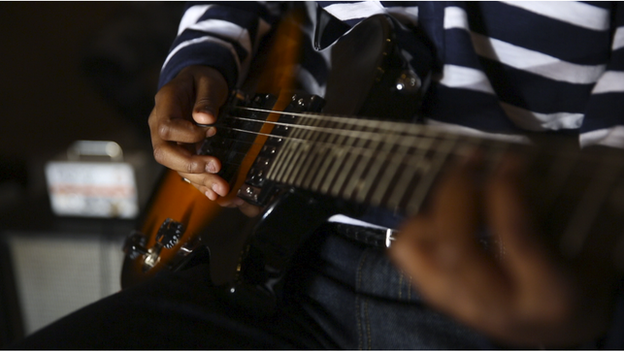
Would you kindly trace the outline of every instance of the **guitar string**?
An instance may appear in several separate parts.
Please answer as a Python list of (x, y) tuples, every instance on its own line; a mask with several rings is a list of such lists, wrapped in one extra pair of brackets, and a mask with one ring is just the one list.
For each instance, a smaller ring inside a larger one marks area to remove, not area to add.
[[(528, 145), (521, 143), (495, 139), (481, 138), (477, 136), (461, 134), (456, 134), (437, 129), (438, 133), (424, 133), (420, 135), (405, 135), (398, 133), (393, 134), (389, 133), (375, 134), (374, 132), (354, 131), (336, 131), (332, 128), (320, 127), (301, 126), (301, 128), (308, 129), (312, 128), (321, 133), (334, 134), (347, 136), (356, 139), (365, 139), (370, 141), (377, 140), (383, 143), (387, 143), (392, 136), (400, 143), (395, 142), (395, 146), (406, 146), (414, 149), (418, 149), (418, 144), (416, 141), (426, 137), (436, 141), (441, 142), (451, 137), (456, 138), (458, 137), (462, 139), (461, 147), (456, 148), (450, 152), (455, 156), (465, 156), (476, 146), (480, 145), (484, 142), (488, 142), (490, 147), (488, 148), (515, 145), (517, 150)], [(333, 147), (350, 148), (354, 153), (356, 148), (364, 150), (359, 153), (366, 153), (375, 152), (375, 150), (358, 147), (330, 143), (312, 142), (308, 140), (294, 138), (287, 136), (268, 133), (263, 133), (251, 130), (231, 127), (223, 125), (219, 128), (230, 130), (236, 132), (264, 136), (270, 138), (278, 138), (295, 142), (317, 144), (324, 144), (323, 147)], [(550, 151), (559, 156), (566, 158), (574, 154), (578, 161), (591, 161), (593, 156), (577, 152), (578, 150), (561, 149), (551, 148)], [(282, 126), (287, 126), (294, 129), (300, 127), (293, 124), (252, 119), (244, 117), (231, 116), (230, 119), (237, 119), (255, 123), (265, 123)], [(234, 139), (230, 140), (240, 143), (248, 143), (255, 146), (255, 142), (245, 142)], [(420, 129), (425, 131), (429, 126)], [(426, 152), (433, 148), (429, 148), (424, 150)]]
[[(484, 138), (472, 135), (452, 133), (438, 128), (430, 133), (424, 133), (420, 135), (413, 135), (396, 133), (392, 134), (388, 134), (365, 131), (337, 131), (328, 127), (319, 127), (302, 126), (303, 129), (314, 129), (319, 132), (323, 133), (341, 135), (357, 139), (364, 139), (370, 141), (380, 141), (387, 144), (389, 138), (394, 137), (400, 141), (394, 146), (405, 146), (413, 149), (417, 147), (417, 141), (424, 138), (428, 138), (440, 142), (453, 138), (462, 138), (460, 145), (461, 146), (451, 151), (456, 156), (465, 156), (477, 146), (487, 142), (486, 149), (515, 146), (514, 151), (519, 151), (528, 150), (532, 144), (523, 143), (490, 138)], [(572, 158), (572, 156), (581, 162), (593, 161), (593, 156), (580, 152), (576, 149), (561, 147), (557, 148), (555, 143), (546, 150), (542, 147), (541, 150), (550, 152), (554, 156), (561, 158)], [(297, 139), (287, 136), (268, 133), (262, 133), (250, 130), (226, 126), (222, 126), (223, 129), (228, 129), (237, 132), (265, 136), (271, 138), (279, 138), (296, 142), (305, 143), (320, 144), (320, 142), (313, 143), (309, 140), (303, 139)], [(232, 116), (231, 119), (243, 119), (246, 121), (257, 123), (265, 123), (282, 126), (287, 126), (294, 129), (301, 127), (293, 124), (252, 119), (242, 117)], [(323, 143), (327, 146), (348, 147), (342, 144)], [(421, 130), (427, 130), (430, 126), (422, 126)], [(369, 153), (371, 149), (364, 149)], [(352, 145), (348, 148), (355, 148)], [(432, 150), (430, 148), (424, 151)]]
[[(292, 115), (300, 117), (322, 119), (328, 122), (341, 123), (364, 127), (374, 131), (350, 131), (336, 130), (329, 127), (321, 127), (303, 126), (295, 124), (276, 121), (269, 121), (231, 115), (226, 116), (227, 119), (247, 122), (269, 124), (275, 126), (282, 126), (294, 129), (300, 128), (332, 134), (341, 135), (354, 138), (365, 139), (369, 141), (383, 141), (388, 135), (383, 132), (394, 133), (394, 136), (402, 143), (396, 145), (412, 147), (413, 138), (429, 138), (440, 140), (458, 137), (463, 138), (463, 145), (489, 143), (493, 146), (500, 145), (517, 145), (516, 150), (531, 144), (510, 140), (505, 140), (451, 132), (435, 126), (379, 120), (364, 120), (355, 118), (315, 114), (287, 112), (282, 112), (273, 110), (241, 107), (236, 108), (251, 111), (284, 115)], [(550, 147), (551, 151), (562, 158), (574, 154), (582, 161), (592, 160), (592, 156), (581, 152), (577, 149), (562, 147)], [(216, 126), (241, 132), (262, 135), (267, 137), (289, 139), (289, 137), (231, 127), (218, 123)], [(466, 153), (461, 150), (458, 154), (463, 155)], [(406, 137), (411, 138), (406, 141)], [(225, 121), (221, 118), (220, 122)]]
[[(228, 119), (286, 127), (294, 129), (306, 129), (331, 135), (342, 135), (348, 137), (370, 141), (377, 141), (383, 143), (388, 143), (390, 138), (395, 138), (394, 146), (404, 146), (412, 148), (417, 144), (416, 139), (429, 138), (441, 141), (459, 136), (440, 129), (427, 126), (380, 120), (363, 120), (345, 117), (315, 114), (283, 112), (273, 110), (242, 107), (236, 107), (240, 109), (265, 113), (273, 113), (282, 115), (297, 116), (306, 118), (319, 119), (330, 122), (349, 124), (375, 130), (376, 131), (350, 130), (338, 130), (328, 127), (318, 127), (274, 121), (260, 120), (241, 116), (227, 115)], [(308, 140), (289, 137), (243, 129), (222, 125), (223, 128), (239, 132), (265, 136), (271, 138), (280, 138), (303, 143), (322, 144), (319, 142), (312, 142)], [(464, 140), (464, 145), (475, 144), (480, 144), (484, 139), (466, 135), (460, 135)], [(455, 154), (464, 155), (463, 149)], [(364, 152), (374, 152), (374, 150), (364, 149)], [(332, 147), (332, 143), (322, 143)], [(496, 141), (504, 144), (507, 142)], [(431, 150), (426, 148), (425, 152)], [(345, 145), (337, 145), (343, 147)]]
[[(359, 138), (364, 138), (363, 133), (369, 135), (368, 140), (373, 141), (379, 140), (378, 132), (398, 132), (398, 136), (409, 136), (438, 138), (441, 140), (459, 137), (480, 142), (490, 142), (493, 146), (500, 145), (531, 145), (525, 142), (485, 135), (481, 136), (472, 134), (453, 132), (438, 126), (378, 119), (356, 118), (352, 117), (305, 112), (291, 112), (240, 106), (234, 106), (234, 109), (271, 114), (285, 115), (313, 119), (319, 119), (326, 122), (349, 124), (356, 127), (363, 127), (366, 129), (373, 129), (373, 131), (357, 130), (353, 130), (343, 131), (325, 127), (317, 128), (284, 122), (260, 120), (247, 117), (232, 115), (224, 116), (227, 118), (257, 123), (264, 123), (293, 128), (303, 128), (317, 130), (328, 130), (328, 133), (344, 134), (348, 136), (355, 134)], [(568, 152), (573, 149), (564, 149), (563, 152)], [(572, 152), (576, 154), (578, 150), (574, 149)]]
[[(354, 126), (369, 128), (375, 128), (381, 131), (387, 130), (390, 131), (399, 131), (406, 134), (412, 133), (415, 135), (421, 135), (422, 133), (437, 132), (444, 133), (442, 129), (431, 126), (426, 126), (413, 123), (401, 122), (378, 119), (366, 119), (343, 116), (323, 114), (318, 113), (278, 111), (276, 110), (237, 106), (232, 109), (272, 114), (291, 116), (312, 119), (319, 119), (323, 121), (330, 122), (348, 124)], [(225, 118), (240, 119), (253, 122), (261, 122), (272, 123), (277, 125), (296, 126), (295, 124), (280, 122), (272, 122), (244, 117), (235, 115), (226, 115)]]
[[(263, 136), (271, 138), (278, 138), (294, 142), (303, 143), (307, 143), (313, 147), (317, 148), (318, 152), (329, 151), (335, 154), (349, 154), (352, 156), (359, 156), (371, 158), (375, 158), (378, 149), (372, 149), (359, 146), (335, 144), (331, 143), (316, 141), (311, 141), (306, 139), (283, 136), (230, 127), (223, 127), (234, 132), (246, 133)], [(403, 143), (400, 144), (394, 143), (393, 147), (402, 146), (406, 146), (412, 151), (419, 152), (413, 156), (420, 156), (425, 155), (430, 151), (435, 148), (436, 143), (431, 147), (423, 148), (417, 140), (422, 140), (422, 137), (418, 139), (414, 136), (408, 136), (410, 140), (402, 139)], [(465, 148), (455, 148), (448, 153), (454, 156), (466, 156), (472, 148), (468, 145), (478, 146), (481, 141), (477, 138), (467, 138), (464, 144)], [(258, 145), (254, 142), (247, 142), (232, 138), (224, 138), (233, 142), (242, 143), (253, 145)], [(379, 141), (387, 144), (392, 142), (391, 135)], [(398, 163), (401, 165), (411, 166), (410, 162)], [(227, 164), (237, 165), (241, 164), (233, 162)], [(431, 139), (437, 140), (435, 137)]]
[[(431, 137), (431, 135), (427, 135), (427, 133), (423, 133), (418, 135), (403, 134), (406, 130), (401, 130), (400, 132), (392, 130), (366, 131), (338, 130), (327, 127), (318, 127), (306, 125), (302, 125), (271, 121), (259, 120), (243, 117), (229, 117), (232, 119), (248, 122), (265, 124), (269, 124), (275, 126), (281, 126), (294, 129), (315, 131), (346, 136), (351, 137), (355, 137), (361, 139), (365, 139), (369, 141), (380, 141), (384, 139), (388, 132), (396, 134), (397, 136), (408, 137)], [(240, 129), (236, 129), (242, 132), (247, 130)], [(365, 126), (371, 128), (377, 128), (374, 126)], [(250, 129), (249, 132), (253, 132)]]
[[(348, 124), (376, 130), (371, 132), (367, 131), (335, 131), (335, 129), (325, 127), (317, 128), (319, 130), (323, 129), (329, 133), (344, 134), (359, 138), (363, 138), (362, 133), (373, 137), (367, 140), (372, 141), (379, 138), (377, 133), (386, 131), (395, 132), (399, 132), (399, 136), (409, 136), (437, 138), (441, 139), (460, 136), (466, 140), (473, 140), (481, 142), (488, 142), (495, 144), (533, 145), (533, 144), (514, 140), (452, 132), (440, 127), (413, 123), (400, 122), (376, 119), (355, 118), (347, 116), (330, 115), (315, 113), (303, 112), (291, 112), (240, 106), (235, 106), (231, 109), (247, 110), (248, 111), (291, 116), (315, 119), (319, 119), (329, 122)], [(273, 121), (260, 120), (246, 117), (231, 115), (227, 115), (226, 118), (240, 120), (257, 123), (264, 123), (293, 128), (315, 128), (309, 126), (301, 126), (296, 124)], [(581, 152), (578, 148), (564, 147), (558, 147), (557, 155), (567, 157), (571, 155), (575, 157), (580, 157), (581, 161), (593, 159), (594, 156)], [(549, 146), (555, 146), (559, 143), (553, 143)], [(251, 132), (253, 131), (238, 130), (242, 132)], [(265, 135), (269, 137), (277, 137), (274, 135)]]
[[(239, 116), (229, 115), (225, 118), (255, 123), (263, 123), (295, 129), (299, 128), (344, 136), (371, 141), (381, 141), (385, 143), (384, 138), (389, 136), (383, 132), (393, 133), (400, 142), (397, 146), (413, 147), (414, 138), (429, 138), (442, 141), (457, 137), (462, 138), (462, 145), (469, 147), (475, 144), (489, 143), (489, 145), (495, 147), (515, 145), (516, 152), (523, 148), (528, 149), (532, 144), (518, 141), (451, 132), (440, 127), (410, 123), (379, 120), (370, 120), (328, 115), (303, 113), (283, 112), (273, 110), (242, 107), (237, 108), (251, 111), (284, 115), (293, 115), (306, 118), (321, 119), (325, 121), (363, 127), (374, 131), (354, 130), (337, 130), (330, 127), (314, 127), (276, 121), (268, 121)], [(591, 160), (591, 156), (588, 156), (584, 153), (579, 153), (577, 149), (562, 147), (557, 148), (555, 143), (549, 147), (550, 151), (554, 151), (553, 155), (566, 158), (572, 155), (580, 157), (581, 161)], [(256, 134), (255, 131), (233, 128), (240, 132)], [(268, 137), (279, 137), (288, 139), (288, 137), (269, 134), (263, 134)], [(464, 150), (460, 150), (459, 155), (465, 155)]]
[[(389, 121), (358, 119), (349, 117), (325, 115), (309, 113), (290, 112), (256, 108), (236, 106), (235, 109), (257, 112), (300, 117), (312, 119), (320, 119), (327, 122), (357, 126), (373, 131), (347, 131), (337, 130), (327, 127), (319, 127), (305, 126), (289, 123), (261, 120), (246, 117), (230, 115), (225, 116), (229, 120), (237, 120), (254, 123), (264, 123), (291, 128), (309, 129), (330, 135), (341, 135), (355, 139), (362, 139), (370, 141), (377, 140), (388, 144), (388, 139), (392, 136), (401, 141), (394, 146), (406, 146), (413, 150), (418, 150), (417, 138), (430, 138), (440, 142), (451, 137), (459, 137), (463, 139), (461, 144), (466, 148), (454, 148), (450, 153), (454, 155), (466, 156), (466, 149), (471, 150), (470, 145), (478, 145), (485, 141), (489, 142), (493, 146), (509, 146), (510, 144), (525, 145), (517, 142), (487, 138), (470, 135), (452, 133), (435, 127)], [(236, 132), (261, 135), (271, 138), (279, 138), (301, 143), (309, 143), (324, 148), (338, 146), (355, 156), (360, 155), (366, 157), (372, 157), (368, 154), (377, 152), (376, 150), (363, 148), (344, 145), (318, 142), (267, 133), (263, 133), (237, 128), (222, 126), (222, 128), (229, 129)], [(570, 153), (568, 149), (558, 150), (558, 155), (568, 157), (568, 154), (575, 154), (578, 162), (591, 157), (575, 149)], [(423, 151), (431, 151), (432, 147)], [(225, 121), (224, 117), (220, 121)]]
[[(308, 142), (320, 153), (329, 151), (332, 156), (338, 159), (344, 154), (353, 157), (361, 156), (370, 159), (379, 158), (378, 150), (374, 149), (370, 149), (349, 145), (339, 145), (338, 150), (334, 144), (322, 142)], [(417, 153), (408, 155), (408, 159), (403, 162), (389, 161), (394, 164), (417, 168), (422, 168), (422, 166), (416, 165), (408, 161), (422, 161), (431, 148), (425, 148), (419, 147), (419, 143), (415, 143), (415, 145), (409, 145), (411, 151), (421, 151)], [(270, 137), (277, 137), (294, 142), (304, 143), (309, 141), (303, 139), (278, 136), (271, 135), (266, 133), (253, 132), (245, 130), (241, 130), (232, 128), (233, 131), (248, 133)], [(466, 155), (467, 151), (462, 152), (458, 148), (449, 152), (450, 155), (457, 156), (462, 156)], [(223, 162), (229, 165), (239, 166), (243, 163), (237, 162)], [(235, 139), (227, 139), (234, 142), (245, 143), (245, 142)], [(383, 158), (384, 162), (389, 158)], [(406, 159), (402, 155), (401, 159)], [(254, 143), (250, 143), (248, 144), (257, 145)], [(395, 155), (390, 156), (394, 159)], [(468, 148), (464, 150), (469, 150)]]

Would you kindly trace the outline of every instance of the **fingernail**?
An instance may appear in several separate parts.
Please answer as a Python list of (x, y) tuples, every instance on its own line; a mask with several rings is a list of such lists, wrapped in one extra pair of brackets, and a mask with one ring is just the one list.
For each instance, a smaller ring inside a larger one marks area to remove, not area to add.
[(194, 114), (193, 112), (193, 117), (196, 123), (200, 125), (209, 125), (213, 123), (211, 122), (214, 118), (214, 111), (211, 110), (213, 109), (210, 109), (203, 107), (201, 108), (196, 108)]
[(217, 173), (217, 167), (215, 163), (211, 161), (206, 166), (206, 171), (210, 173)]
[(213, 184), (212, 186), (212, 190), (216, 193), (220, 195), (221, 195), (223, 189), (222, 188), (219, 184)]
[(205, 196), (209, 198), (210, 200), (214, 201), (218, 198), (210, 191), (206, 191), (205, 194)]
[(210, 127), (206, 132), (206, 137), (211, 137), (215, 135), (216, 133), (216, 128), (212, 127)]

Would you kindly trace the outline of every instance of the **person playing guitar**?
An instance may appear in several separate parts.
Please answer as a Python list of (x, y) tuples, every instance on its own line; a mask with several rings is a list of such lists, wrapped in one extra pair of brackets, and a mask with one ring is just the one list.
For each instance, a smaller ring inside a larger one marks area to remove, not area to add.
[[(501, 151), (493, 163), (482, 146), (464, 148), (443, 167), (415, 212), (405, 216), (372, 207), (351, 216), (332, 216), (332, 221), (319, 225), (298, 250), (287, 270), (274, 314), (261, 318), (224, 303), (214, 294), (203, 264), (133, 286), (34, 335), (24, 345), (132, 347), (335, 348), (489, 348), (499, 346), (524, 347), (623, 347), (621, 260), (624, 245), (620, 238), (604, 239), (608, 244), (597, 248), (603, 233), (621, 234), (620, 221), (603, 219), (602, 213), (618, 213), (624, 188), (619, 185), (619, 172), (606, 177), (590, 171), (577, 198), (600, 204), (597, 210), (554, 197), (555, 209), (548, 208), (546, 188), (561, 195), (578, 183), (566, 180), (578, 169), (562, 161), (562, 168), (547, 168), (563, 177), (529, 186), (532, 158), (512, 150)], [(333, 82), (345, 81), (340, 90), (345, 100), (360, 84), (327, 77), (327, 72), (354, 70), (353, 78), (366, 73), (358, 70), (357, 52), (353, 61), (329, 60), (339, 52), (333, 45), (371, 23), (369, 18), (380, 14), (390, 25), (406, 80), (392, 80), (394, 91), (409, 88), (410, 81), (419, 89), (417, 113), (396, 119), (393, 106), (381, 108), (397, 123), (419, 123), (455, 133), (523, 145), (551, 139), (589, 149), (591, 145), (623, 146), (620, 136), (624, 118), (624, 10), (619, 3), (377, 2), (300, 3), (307, 11), (299, 25), (304, 33), (304, 57), (298, 65), (308, 92), (328, 99), (323, 113), (346, 114), (332, 103)], [(248, 216), (257, 218), (264, 209), (235, 195), (232, 183), (220, 175), (226, 161), (211, 153), (197, 152), (203, 142), (221, 133), (219, 122), (232, 91), (238, 89), (253, 71), (252, 60), (265, 44), (265, 37), (284, 15), (289, 3), (189, 3), (163, 70), (149, 124), (156, 161), (176, 172), (207, 198), (225, 207), (237, 207)], [(559, 230), (583, 236), (574, 254), (560, 253), (545, 236)], [(100, 327), (108, 319), (107, 329), (123, 335), (108, 343), (94, 332), (77, 333), (63, 343), (56, 335), (80, 323), (79, 331)], [(366, 243), (361, 237), (381, 228), (398, 229), (387, 249)], [(305, 221), (310, 212), (304, 206), (286, 211), (284, 223)], [(352, 187), (353, 195), (366, 186), (354, 181), (358, 162), (354, 161), (342, 189)], [(573, 217), (563, 226), (549, 222), (549, 217)], [(591, 194), (602, 194), (614, 208), (602, 211), (602, 200)], [(324, 159), (309, 156), (308, 168)], [(377, 183), (391, 163), (382, 163)], [(386, 182), (401, 184), (401, 172)], [(403, 149), (397, 143), (386, 158)], [(299, 184), (314, 183), (314, 179), (303, 178)], [(394, 195), (380, 196), (380, 203)], [(607, 181), (615, 187), (602, 189)], [(547, 207), (547, 216), (537, 213)], [(376, 169), (374, 161), (365, 169)]]

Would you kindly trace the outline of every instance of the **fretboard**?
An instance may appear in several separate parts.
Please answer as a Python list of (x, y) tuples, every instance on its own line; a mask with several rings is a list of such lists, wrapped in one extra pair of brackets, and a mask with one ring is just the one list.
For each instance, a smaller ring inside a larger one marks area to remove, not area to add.
[(317, 118), (302, 118), (300, 124), (293, 127), (267, 175), (269, 180), (346, 200), (394, 210), (402, 213), (413, 214), (419, 210), (434, 181), (445, 166), (457, 156), (487, 143), (488, 157), (494, 159), (509, 147), (509, 143), (449, 133), (439, 129), (406, 123), (348, 118), (335, 118), (317, 116)]

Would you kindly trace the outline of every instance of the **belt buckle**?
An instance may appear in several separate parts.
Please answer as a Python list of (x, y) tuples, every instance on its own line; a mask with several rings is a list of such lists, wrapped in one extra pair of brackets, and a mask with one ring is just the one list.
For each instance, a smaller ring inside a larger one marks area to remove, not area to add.
[(386, 248), (389, 248), (394, 240), (395, 240), (395, 238), (394, 234), (397, 232), (390, 228), (388, 228), (386, 229), (385, 240), (385, 244)]

